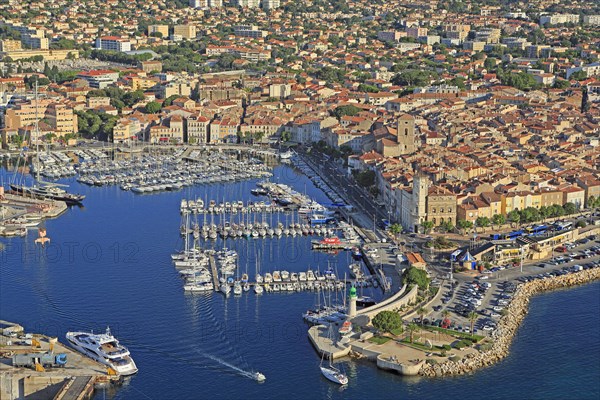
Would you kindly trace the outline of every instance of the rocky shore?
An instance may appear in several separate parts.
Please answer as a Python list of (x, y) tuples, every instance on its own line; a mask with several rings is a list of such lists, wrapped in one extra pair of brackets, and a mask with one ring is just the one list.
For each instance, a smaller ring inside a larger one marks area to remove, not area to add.
[(497, 329), (491, 337), (492, 347), (488, 350), (466, 355), (462, 360), (455, 362), (450, 360), (433, 365), (427, 364), (421, 368), (418, 375), (431, 377), (438, 376), (463, 375), (493, 364), (507, 356), (512, 339), (528, 311), (529, 301), (532, 296), (547, 291), (583, 284), (600, 279), (600, 267), (579, 272), (543, 280), (537, 280), (521, 285), (516, 291), (512, 301), (506, 309), (508, 313), (500, 319)]

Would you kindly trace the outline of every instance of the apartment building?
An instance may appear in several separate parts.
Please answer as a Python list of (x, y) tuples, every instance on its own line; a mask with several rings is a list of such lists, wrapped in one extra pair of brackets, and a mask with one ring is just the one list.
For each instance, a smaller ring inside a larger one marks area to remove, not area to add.
[(583, 23), (589, 25), (600, 25), (600, 15), (587, 15), (583, 17)]
[(95, 44), (95, 48), (101, 50), (109, 50), (122, 52), (126, 52), (131, 51), (131, 43), (128, 39), (124, 39), (120, 37), (116, 36), (103, 36), (97, 38)]
[(159, 33), (161, 34), (163, 38), (168, 38), (169, 34), (169, 26), (167, 25), (149, 25), (147, 29), (147, 32), (149, 36), (153, 34)]
[(8, 40), (1, 40), (0, 43), (0, 52), (5, 52), (18, 51), (22, 50), (22, 45), (20, 40), (10, 40), (6, 39)]
[(545, 15), (541, 16), (539, 21), (540, 25), (546, 25), (544, 24), (552, 25), (570, 23), (578, 24), (580, 19), (578, 14), (553, 14), (551, 15)]
[(173, 29), (173, 35), (176, 36), (180, 36), (181, 38), (189, 40), (190, 39), (195, 39), (197, 35), (197, 30), (195, 25), (187, 24), (183, 24), (179, 25), (175, 25)]
[(111, 70), (94, 70), (90, 71), (84, 71), (79, 73), (76, 77), (80, 79), (86, 80), (91, 88), (102, 89), (116, 82), (119, 78), (119, 73)]
[(260, 29), (256, 26), (250, 25), (239, 25), (234, 27), (234, 34), (239, 37), (258, 38), (263, 38), (267, 36), (268, 32)]
[(62, 136), (66, 134), (78, 133), (78, 117), (74, 112), (73, 108), (66, 105), (65, 104), (53, 103), (46, 109), (45, 118), (55, 132), (57, 136)]
[(191, 144), (208, 143), (209, 141), (209, 130), (210, 120), (207, 118), (199, 114), (189, 116), (186, 120), (187, 142)]

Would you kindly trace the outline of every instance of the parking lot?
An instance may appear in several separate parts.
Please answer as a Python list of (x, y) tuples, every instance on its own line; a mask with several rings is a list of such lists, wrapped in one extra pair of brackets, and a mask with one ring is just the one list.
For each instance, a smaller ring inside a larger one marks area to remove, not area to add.
[(576, 242), (565, 244), (565, 252), (555, 252), (554, 258), (524, 266), (521, 274), (521, 267), (499, 267), (476, 276), (475, 278), (457, 275), (455, 282), (447, 282), (439, 289), (444, 292), (440, 299), (433, 304), (429, 314), (424, 322), (430, 324), (441, 326), (445, 315), (445, 311), (449, 311), (450, 328), (463, 332), (470, 332), (471, 323), (468, 317), (472, 311), (478, 315), (474, 325), (473, 333), (483, 335), (489, 334), (495, 330), (498, 320), (509, 303), (518, 285), (535, 279), (547, 279), (592, 268), (600, 268), (600, 239), (593, 237), (589, 239), (581, 239)]

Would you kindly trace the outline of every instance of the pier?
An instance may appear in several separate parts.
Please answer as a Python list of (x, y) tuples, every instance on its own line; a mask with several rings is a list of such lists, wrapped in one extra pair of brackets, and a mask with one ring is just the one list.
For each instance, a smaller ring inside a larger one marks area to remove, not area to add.
[[(109, 375), (107, 367), (81, 354), (45, 335), (34, 333), (25, 334), (24, 328), (17, 324), (0, 320), (0, 398), (36, 398), (59, 399), (63, 400), (88, 398), (93, 393), (95, 384), (99, 382), (106, 383), (114, 383), (121, 378), (117, 375)], [(40, 358), (43, 354), (66, 354), (66, 367), (43, 367), (18, 367), (13, 365), (13, 356), (21, 354), (39, 354)]]
[(215, 259), (213, 255), (209, 255), (209, 263), (211, 271), (211, 274), (213, 282), (214, 290), (217, 291), (219, 290), (219, 277)]

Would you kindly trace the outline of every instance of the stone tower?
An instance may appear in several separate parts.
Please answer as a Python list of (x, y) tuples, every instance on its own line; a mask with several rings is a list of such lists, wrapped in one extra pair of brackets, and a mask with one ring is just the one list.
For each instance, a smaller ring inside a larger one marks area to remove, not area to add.
[(397, 140), (400, 154), (410, 154), (415, 152), (417, 147), (416, 139), (415, 125), (415, 121), (414, 117), (408, 114), (403, 114), (398, 118), (397, 127)]
[(420, 224), (426, 219), (427, 213), (427, 197), (430, 184), (428, 177), (421, 172), (418, 172), (413, 179), (412, 202), (412, 209), (411, 216), (412, 224), (415, 232), (418, 232)]

